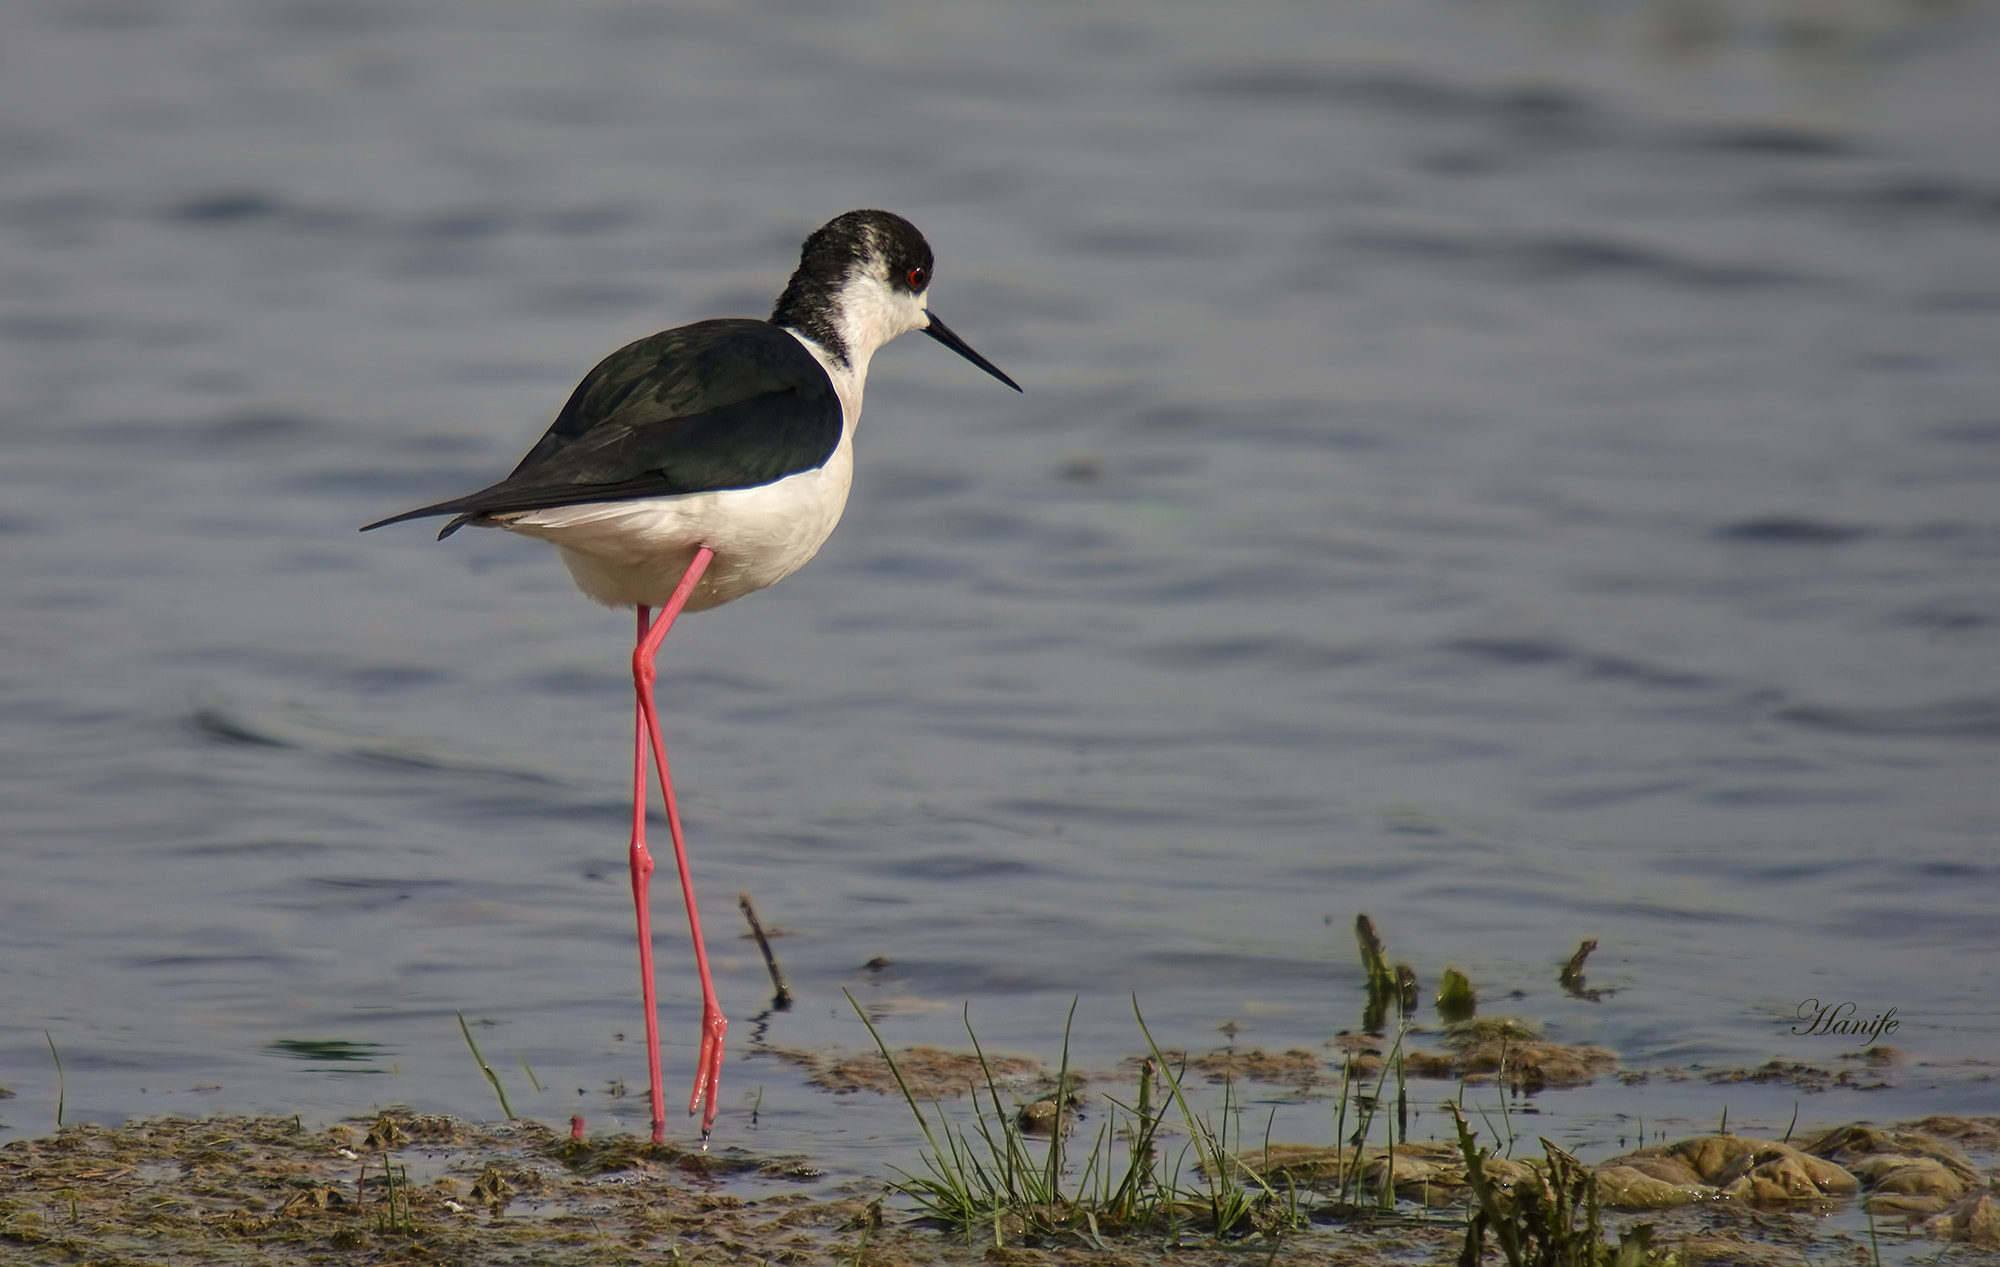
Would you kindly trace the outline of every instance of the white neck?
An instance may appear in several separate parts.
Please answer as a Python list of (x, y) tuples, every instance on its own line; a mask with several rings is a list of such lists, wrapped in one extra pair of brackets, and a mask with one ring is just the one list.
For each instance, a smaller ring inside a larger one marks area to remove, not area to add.
[(791, 327), (782, 327), (792, 334), (826, 371), (843, 408), (844, 424), (843, 437), (850, 437), (862, 411), (866, 370), (873, 348), (854, 356), (848, 365), (837, 361), (815, 342)]

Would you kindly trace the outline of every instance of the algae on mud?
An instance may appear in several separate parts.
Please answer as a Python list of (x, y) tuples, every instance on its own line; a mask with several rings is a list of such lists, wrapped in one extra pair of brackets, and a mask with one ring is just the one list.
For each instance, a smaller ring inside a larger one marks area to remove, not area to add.
[[(561, 1267), (616, 1263), (765, 1262), (787, 1265), (1043, 1262), (1037, 1249), (974, 1247), (924, 1228), (886, 1222), (878, 1190), (816, 1199), (784, 1182), (818, 1175), (797, 1161), (690, 1152), (629, 1137), (576, 1141), (530, 1121), (481, 1126), (393, 1111), (375, 1119), (310, 1132), (297, 1118), (227, 1117), (147, 1121), (116, 1129), (86, 1124), (0, 1147), (0, 1263), (80, 1262), (97, 1264), (530, 1263)], [(1240, 1259), (1241, 1250), (1217, 1245), (1156, 1243), (1093, 1250), (1089, 1260), (1110, 1267), (1173, 1259), (1217, 1266)], [(1287, 1261), (1329, 1265), (1356, 1261), (1356, 1238), (1317, 1232), (1287, 1241)], [(752, 1199), (718, 1190), (718, 1179), (755, 1173), (772, 1179), (772, 1194)], [(430, 1176), (398, 1181), (406, 1165)], [(403, 1155), (371, 1151), (371, 1141)]]
[[(795, 1163), (763, 1162), (737, 1153), (701, 1154), (619, 1138), (606, 1141), (570, 1140), (537, 1123), (516, 1121), (478, 1128), (452, 1119), (391, 1112), (362, 1125), (309, 1132), (298, 1118), (244, 1117), (157, 1120), (114, 1129), (84, 1124), (0, 1148), (0, 1261), (284, 1263), (321, 1260), (328, 1252), (368, 1251), (365, 1261), (486, 1261), (502, 1258), (551, 1263), (631, 1261), (636, 1246), (672, 1246), (688, 1235), (727, 1244), (749, 1235), (800, 1237), (852, 1221), (865, 1202), (809, 1200), (797, 1192), (778, 1192), (747, 1219), (747, 1203), (701, 1182), (724, 1174), (760, 1171), (782, 1181)], [(516, 1201), (534, 1205), (537, 1218), (502, 1217)]]

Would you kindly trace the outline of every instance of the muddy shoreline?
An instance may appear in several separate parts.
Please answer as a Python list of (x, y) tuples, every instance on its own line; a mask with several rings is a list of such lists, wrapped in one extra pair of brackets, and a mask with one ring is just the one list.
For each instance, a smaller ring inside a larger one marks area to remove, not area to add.
[[(988, 1228), (972, 1240), (915, 1222), (878, 1183), (851, 1182), (827, 1191), (810, 1159), (760, 1156), (732, 1147), (705, 1154), (620, 1136), (578, 1140), (534, 1121), (475, 1124), (394, 1110), (317, 1129), (296, 1118), (226, 1116), (73, 1127), (0, 1146), (0, 1263), (158, 1264), (771, 1262), (793, 1265), (875, 1263), (1233, 1263), (1274, 1257), (1301, 1263), (1455, 1262), (1465, 1241), (1464, 1215), (1448, 1207), (1425, 1212), (1406, 1202), (1396, 1215), (1220, 1240), (1191, 1225), (1173, 1235), (1059, 1238), (1032, 1244)], [(1871, 1262), (1869, 1238), (1834, 1226), (1826, 1215), (1863, 1197), (1839, 1201), (1715, 1201), (1618, 1218), (1625, 1225), (1642, 1218), (1689, 1263)], [(1919, 1221), (1881, 1218), (1876, 1229), (1886, 1259), (1900, 1246)], [(1952, 1262), (2000, 1261), (2000, 1250), (1960, 1242), (1949, 1248)], [(1953, 1119), (1983, 1144), (2000, 1135), (2000, 1118)], [(1975, 1173), (1990, 1195), (1995, 1177), (1989, 1152)], [(1930, 1239), (1926, 1256), (1946, 1248)]]

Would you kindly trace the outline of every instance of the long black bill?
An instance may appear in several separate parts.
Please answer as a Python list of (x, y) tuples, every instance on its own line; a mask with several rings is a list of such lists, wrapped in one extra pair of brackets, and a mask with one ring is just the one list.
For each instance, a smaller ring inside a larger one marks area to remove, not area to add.
[(1018, 392), (1024, 391), (1019, 384), (972, 348), (949, 328), (935, 313), (927, 311), (928, 323), (922, 332), (958, 354)]

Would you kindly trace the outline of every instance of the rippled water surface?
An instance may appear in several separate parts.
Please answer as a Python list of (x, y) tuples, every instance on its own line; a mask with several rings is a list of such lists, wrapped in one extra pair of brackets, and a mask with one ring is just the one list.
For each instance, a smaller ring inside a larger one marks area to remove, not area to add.
[[(1675, 6), (1503, 3), (532, 3), (488, 0), (42, 0), (0, 16), (0, 1073), (9, 1132), (53, 1124), (58, 1045), (70, 1118), (258, 1108), (326, 1117), (395, 1101), (475, 1116), (494, 1112), (452, 1017), (463, 1010), (525, 1113), (638, 1126), (643, 1075), (624, 863), (630, 617), (583, 602), (545, 546), (495, 533), (355, 526), (498, 478), (604, 352), (664, 325), (768, 310), (808, 229), (855, 205), (907, 213), (938, 249), (937, 309), (1029, 390), (1017, 397), (921, 339), (876, 357), (853, 504), (822, 556), (787, 583), (676, 629), (663, 658), (662, 700), (732, 1029), (720, 1138), (868, 1172), (912, 1143), (894, 1106), (817, 1093), (761, 1049), (864, 1045), (843, 987), (878, 1008), (890, 1042), (958, 1043), (964, 1006), (990, 1046), (1053, 1057), (1074, 997), (1076, 1062), (1099, 1069), (1140, 1048), (1130, 996), (1167, 1045), (1321, 1046), (1359, 1018), (1351, 919), (1365, 910), (1426, 982), (1458, 964), (1488, 1001), (1649, 1070), (1836, 1060), (1855, 1040), (1789, 1033), (1806, 998), (1897, 1012), (1895, 1090), (1809, 1099), (1804, 1121), (1992, 1106), (2000, 1040), (2000, 190), (1993, 7), (1853, 3), (1819, 29), (1751, 4), (1677, 26)], [(1541, 1098), (1583, 1145), (1613, 1140), (1619, 1113), (1781, 1127), (1798, 1094), (1655, 1081)], [(694, 987), (670, 884), (659, 896), (670, 1087), (692, 1075)], [(747, 888), (772, 926), (799, 1005), (760, 1022), (764, 972), (731, 906)], [(1596, 1003), (1564, 997), (1554, 971), (1588, 937)], [(1295, 1105), (1290, 1134), (1324, 1135), (1324, 1106)]]

